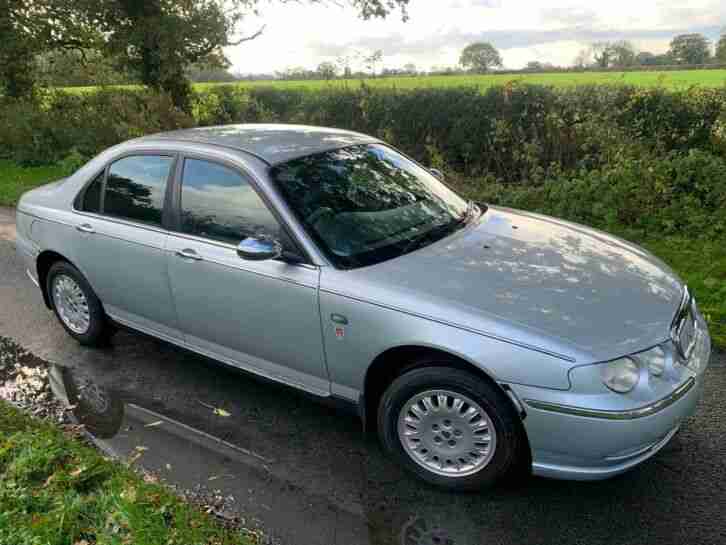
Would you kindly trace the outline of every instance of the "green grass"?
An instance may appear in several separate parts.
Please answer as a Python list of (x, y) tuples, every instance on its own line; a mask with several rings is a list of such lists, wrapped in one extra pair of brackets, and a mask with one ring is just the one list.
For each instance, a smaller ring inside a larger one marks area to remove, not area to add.
[(65, 176), (69, 174), (65, 167), (58, 165), (31, 167), (22, 167), (11, 161), (5, 160), (0, 160), (0, 206), (14, 206), (23, 192), (43, 184)]
[(671, 266), (686, 283), (695, 295), (699, 307), (709, 323), (709, 330), (715, 345), (726, 349), (726, 240), (699, 240), (695, 241), (677, 237), (668, 237), (655, 240), (640, 241), (641, 244)]
[(0, 401), (0, 545), (36, 544), (51, 545), (70, 545), (81, 543), (152, 545), (162, 544), (197, 545), (247, 544), (251, 543), (241, 532), (224, 529), (199, 510), (175, 496), (160, 485), (146, 482), (130, 469), (118, 463), (107, 460), (96, 450), (66, 435), (56, 427), (30, 418)]
[[(394, 77), (345, 80), (279, 81), (275, 80), (232, 83), (196, 83), (195, 88), (200, 90), (219, 85), (237, 85), (248, 88), (257, 87), (273, 87), (282, 89), (305, 88), (314, 90), (349, 86), (358, 87), (363, 80), (367, 85), (374, 87), (394, 87), (402, 89), (441, 87), (475, 86), (485, 89), (489, 87), (508, 84), (513, 82), (567, 87), (596, 84), (614, 84), (650, 87), (664, 87), (674, 89), (686, 89), (694, 86), (719, 87), (726, 85), (726, 70), (712, 70), (650, 71), (606, 72), (538, 73), (437, 76)], [(75, 87), (66, 89), (73, 92), (91, 92), (95, 87)], [(125, 88), (141, 88), (131, 84)]]

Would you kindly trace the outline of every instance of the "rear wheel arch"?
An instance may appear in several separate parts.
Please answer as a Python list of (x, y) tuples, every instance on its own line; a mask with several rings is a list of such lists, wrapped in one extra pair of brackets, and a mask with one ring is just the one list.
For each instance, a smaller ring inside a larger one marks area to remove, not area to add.
[(72, 262), (62, 255), (52, 250), (45, 250), (40, 253), (36, 260), (36, 269), (38, 281), (46, 307), (52, 310), (52, 303), (49, 295), (47, 292), (47, 275), (52, 265), (59, 261), (63, 261), (75, 266)]

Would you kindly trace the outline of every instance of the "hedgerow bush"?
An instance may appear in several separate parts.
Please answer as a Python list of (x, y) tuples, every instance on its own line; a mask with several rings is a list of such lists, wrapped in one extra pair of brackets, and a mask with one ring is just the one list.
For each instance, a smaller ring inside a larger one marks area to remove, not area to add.
[(114, 144), (136, 136), (187, 126), (258, 122), (281, 122), (331, 126), (361, 131), (384, 139), (423, 163), (445, 169), (450, 180), (468, 193), (490, 201), (536, 210), (606, 228), (633, 229), (643, 234), (677, 234), (685, 236), (726, 237), (726, 88), (677, 91), (620, 86), (592, 86), (559, 89), (551, 87), (513, 84), (483, 91), (477, 88), (373, 89), (364, 85), (320, 90), (230, 86), (215, 86), (195, 93), (190, 116), (175, 109), (167, 96), (139, 90), (103, 90), (88, 94), (50, 93), (33, 102), (0, 101), (0, 155), (27, 165), (63, 161), (75, 164)]
[(469, 194), (482, 201), (535, 211), (614, 231), (632, 231), (633, 239), (649, 239), (654, 237), (675, 235), (694, 238), (703, 237), (717, 239), (726, 238), (726, 159), (695, 148), (686, 153), (671, 152), (664, 156), (649, 156), (638, 158), (625, 156), (604, 167), (565, 174), (549, 179), (538, 185), (510, 185), (472, 180), (458, 184)]
[(101, 90), (95, 93), (77, 95), (61, 92), (53, 92), (34, 100), (21, 101), (7, 99), (0, 101), (0, 157), (12, 159), (22, 164), (51, 164), (72, 155), (89, 158), (106, 148), (128, 139), (151, 133), (194, 125), (194, 120), (174, 107), (168, 96), (151, 92), (118, 90)]

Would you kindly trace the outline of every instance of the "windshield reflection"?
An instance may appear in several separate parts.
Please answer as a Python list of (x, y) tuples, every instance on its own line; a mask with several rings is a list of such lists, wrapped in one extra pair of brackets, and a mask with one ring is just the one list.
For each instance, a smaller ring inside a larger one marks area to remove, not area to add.
[(303, 157), (275, 167), (271, 171), (271, 176), (290, 206), (303, 224), (324, 250), (339, 267), (348, 268), (370, 265), (395, 257), (416, 248), (411, 242), (425, 235), (436, 232), (431, 241), (440, 239), (456, 229), (467, 210), (467, 203), (435, 178), (431, 173), (384, 145), (373, 144), (353, 146)]

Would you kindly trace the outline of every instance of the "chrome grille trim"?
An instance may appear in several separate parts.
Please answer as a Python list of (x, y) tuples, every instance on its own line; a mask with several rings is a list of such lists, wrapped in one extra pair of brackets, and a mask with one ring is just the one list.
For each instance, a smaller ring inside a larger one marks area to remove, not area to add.
[[(693, 299), (686, 285), (681, 302), (672, 322), (670, 335), (680, 357), (684, 360), (688, 360), (695, 343), (696, 336), (695, 332), (696, 324), (695, 322), (696, 318), (693, 309)], [(692, 341), (688, 347), (683, 347), (681, 335), (685, 327), (689, 325), (689, 318), (694, 331), (692, 337)]]

